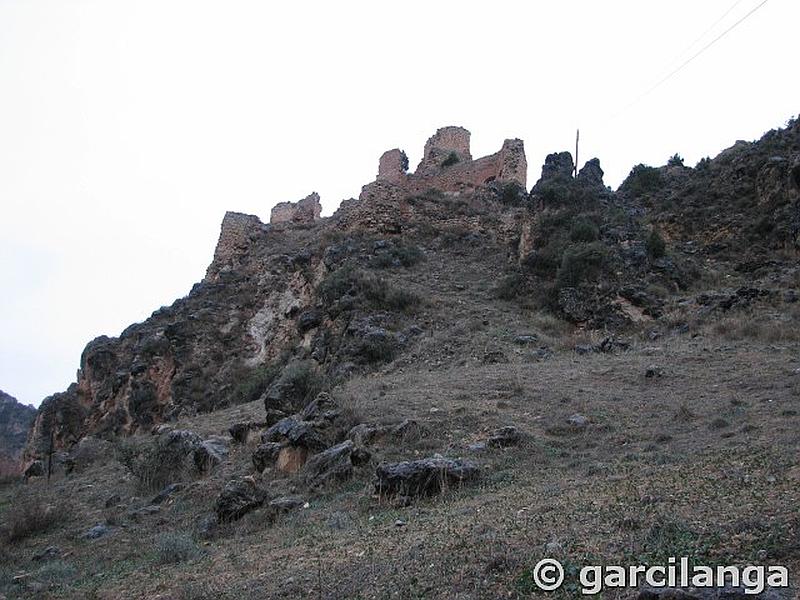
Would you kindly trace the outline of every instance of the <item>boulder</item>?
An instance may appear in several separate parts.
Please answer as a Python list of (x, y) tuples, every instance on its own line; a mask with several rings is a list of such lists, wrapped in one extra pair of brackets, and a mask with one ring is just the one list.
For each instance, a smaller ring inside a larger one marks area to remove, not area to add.
[(297, 319), (297, 328), (300, 333), (304, 333), (320, 325), (323, 319), (323, 311), (313, 308), (301, 312)]
[(262, 436), (262, 443), (287, 441), (295, 446), (301, 446), (313, 451), (322, 451), (330, 445), (323, 435), (315, 428), (314, 423), (303, 420), (299, 420), (294, 417), (286, 417), (275, 424), (266, 431)]
[(252, 457), (252, 461), (255, 468), (259, 473), (263, 473), (265, 469), (275, 464), (280, 451), (285, 445), (285, 444), (274, 442), (267, 442), (259, 445), (253, 453)]
[(305, 504), (305, 500), (299, 496), (281, 496), (269, 502), (269, 507), (279, 513), (286, 513), (301, 507)]
[(588, 418), (581, 414), (577, 413), (567, 418), (567, 424), (572, 428), (576, 430), (582, 430), (589, 426), (589, 422)]
[(341, 412), (338, 405), (328, 392), (322, 392), (317, 395), (315, 399), (303, 408), (299, 415), (302, 420), (309, 421), (326, 420), (331, 421), (335, 419)]
[(24, 474), (25, 478), (36, 477), (40, 477), (45, 475), (46, 473), (44, 462), (40, 460), (35, 460), (25, 469)]
[(267, 498), (266, 492), (258, 487), (252, 478), (245, 477), (240, 479), (229, 481), (218, 496), (215, 503), (215, 512), (219, 522), (228, 522), (238, 520), (246, 514), (262, 506)]
[(171, 430), (164, 433), (159, 436), (159, 443), (162, 448), (179, 451), (187, 455), (195, 451), (202, 444), (202, 438), (194, 432), (186, 430)]
[(183, 489), (183, 485), (178, 483), (172, 483), (164, 487), (151, 501), (151, 505), (156, 505), (160, 504), (166, 500), (175, 493)]
[(303, 468), (303, 477), (308, 484), (315, 487), (335, 481), (341, 481), (349, 478), (352, 474), (353, 466), (351, 458), (354, 448), (352, 440), (347, 440), (311, 457)]
[(247, 443), (248, 439), (252, 433), (268, 425), (265, 423), (260, 423), (249, 421), (251, 422), (243, 422), (232, 425), (228, 430), (233, 442), (242, 444)]
[(438, 494), (445, 488), (457, 486), (474, 479), (478, 476), (478, 467), (473, 462), (466, 460), (453, 460), (438, 456), (425, 459), (380, 465), (376, 470), (375, 490), (379, 495), (422, 496)]
[(228, 443), (226, 439), (219, 437), (215, 437), (202, 441), (195, 450), (193, 454), (194, 462), (196, 469), (200, 472), (207, 472), (220, 463), (227, 457), (229, 452)]
[(98, 524), (88, 530), (88, 531), (81, 536), (85, 539), (93, 540), (104, 536), (110, 533), (111, 529), (106, 525), (102, 524)]
[(511, 426), (505, 426), (492, 432), (490, 436), (487, 440), (487, 446), (495, 448), (503, 448), (517, 445), (521, 441), (522, 435), (518, 428)]

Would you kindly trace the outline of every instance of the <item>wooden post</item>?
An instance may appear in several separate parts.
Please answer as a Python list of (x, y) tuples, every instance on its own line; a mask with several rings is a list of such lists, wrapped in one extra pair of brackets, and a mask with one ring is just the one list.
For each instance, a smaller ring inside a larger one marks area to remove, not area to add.
[(576, 137), (575, 156), (574, 173), (575, 177), (577, 177), (578, 171), (578, 158), (579, 136), (579, 129), (577, 129), (576, 132)]

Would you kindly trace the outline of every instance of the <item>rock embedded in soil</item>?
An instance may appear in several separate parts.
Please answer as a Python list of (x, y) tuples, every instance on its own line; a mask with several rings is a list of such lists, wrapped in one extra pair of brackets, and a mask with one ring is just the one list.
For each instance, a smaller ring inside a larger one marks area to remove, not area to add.
[(303, 468), (303, 476), (307, 483), (313, 487), (318, 487), (331, 482), (347, 480), (352, 475), (353, 465), (351, 456), (355, 446), (351, 440), (347, 440), (311, 457)]
[(492, 432), (486, 442), (487, 446), (495, 448), (503, 448), (518, 445), (522, 439), (522, 435), (518, 428), (514, 426), (505, 426)]
[(215, 512), (219, 522), (228, 522), (238, 520), (248, 513), (262, 506), (267, 498), (267, 493), (256, 485), (252, 478), (245, 478), (229, 481), (218, 496), (215, 503)]
[(476, 464), (467, 460), (455, 460), (437, 456), (418, 460), (384, 464), (377, 466), (375, 488), (377, 494), (383, 496), (426, 496), (438, 494), (448, 487), (455, 487), (478, 477), (479, 470)]

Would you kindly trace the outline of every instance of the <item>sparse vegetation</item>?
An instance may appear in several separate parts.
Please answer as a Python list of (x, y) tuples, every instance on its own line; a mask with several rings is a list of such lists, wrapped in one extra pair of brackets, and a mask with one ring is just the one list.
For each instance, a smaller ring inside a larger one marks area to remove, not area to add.
[(442, 167), (448, 167), (456, 164), (460, 162), (458, 155), (453, 151), (451, 151), (442, 163)]
[(635, 196), (640, 196), (653, 193), (662, 187), (663, 183), (663, 178), (659, 169), (642, 164), (633, 167), (630, 173), (622, 185), (620, 189)]
[(570, 240), (573, 242), (582, 242), (587, 243), (596, 241), (599, 237), (599, 228), (591, 221), (584, 218), (578, 218), (573, 223), (570, 230)]
[(684, 167), (684, 160), (681, 156), (677, 153), (670, 157), (667, 163), (667, 167)]
[(168, 484), (183, 480), (189, 473), (188, 457), (184, 446), (178, 443), (167, 443), (158, 437), (154, 440), (146, 439), (124, 439), (118, 439), (115, 446), (117, 459), (136, 479), (140, 490), (146, 492), (155, 492), (160, 490)]
[(159, 535), (156, 539), (154, 546), (154, 555), (155, 561), (159, 564), (178, 564), (197, 557), (201, 555), (202, 551), (192, 537), (184, 533), (174, 532), (166, 532)]
[(69, 509), (65, 504), (49, 504), (43, 500), (29, 499), (24, 502), (16, 503), (7, 509), (3, 514), (4, 523), (0, 529), (1, 537), (8, 543), (15, 543), (36, 535), (46, 532), (58, 523), (63, 521), (68, 517)]
[(266, 390), (280, 372), (280, 368), (274, 364), (269, 364), (256, 367), (243, 373), (239, 381), (234, 387), (230, 395), (229, 404), (234, 405), (253, 401), (259, 398)]
[(657, 230), (654, 227), (650, 232), (646, 240), (646, 249), (648, 256), (652, 261), (663, 257), (666, 252), (666, 243)]
[(584, 244), (577, 244), (567, 248), (562, 256), (562, 261), (557, 273), (556, 279), (558, 287), (574, 287), (597, 277), (601, 270), (606, 259), (607, 253), (605, 246), (596, 242)]
[(414, 309), (420, 302), (420, 298), (409, 290), (393, 288), (384, 278), (374, 276), (349, 266), (345, 266), (332, 272), (322, 281), (317, 290), (321, 298), (330, 306), (348, 296), (355, 302), (359, 299), (374, 308), (402, 312), (408, 312)]
[(398, 266), (407, 267), (413, 266), (420, 262), (424, 259), (424, 254), (420, 248), (413, 245), (397, 244), (393, 244), (385, 248), (380, 250), (369, 260), (368, 265), (373, 268), (378, 269), (384, 269)]
[(526, 293), (526, 281), (524, 276), (520, 273), (514, 273), (504, 277), (498, 282), (495, 288), (495, 293), (498, 298), (509, 301), (514, 300), (522, 296)]

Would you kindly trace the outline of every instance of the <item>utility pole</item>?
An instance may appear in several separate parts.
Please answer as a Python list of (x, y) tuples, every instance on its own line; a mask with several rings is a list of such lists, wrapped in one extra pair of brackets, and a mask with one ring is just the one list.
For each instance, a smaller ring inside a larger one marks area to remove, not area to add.
[(574, 173), (575, 177), (577, 177), (578, 169), (578, 157), (579, 135), (579, 129), (577, 129), (576, 132), (575, 156)]

